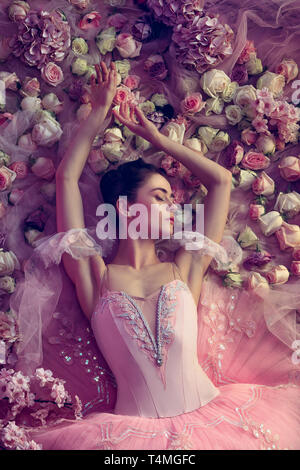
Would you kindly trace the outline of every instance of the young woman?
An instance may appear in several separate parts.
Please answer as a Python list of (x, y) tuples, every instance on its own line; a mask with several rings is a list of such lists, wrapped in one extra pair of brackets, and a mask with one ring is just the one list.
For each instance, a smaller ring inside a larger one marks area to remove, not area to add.
[[(251, 375), (246, 366), (264, 369), (258, 362), (255, 366), (242, 348), (232, 355), (232, 364), (241, 355), (245, 366), (241, 383), (230, 379), (217, 387), (199, 364), (197, 348), (202, 339), (197, 327), (197, 311), (204, 275), (214, 255), (200, 253), (182, 246), (176, 251), (173, 262), (161, 262), (155, 252), (154, 238), (135, 238), (130, 236), (129, 225), (134, 218), (129, 212), (125, 224), (122, 217), (132, 204), (142, 204), (146, 211), (145, 222), (148, 232), (157, 227), (160, 235), (173, 232), (173, 225), (169, 217), (174, 208), (172, 190), (168, 180), (161, 170), (140, 160), (121, 164), (117, 170), (112, 170), (102, 176), (101, 189), (104, 201), (112, 204), (117, 210), (119, 224), (128, 236), (119, 240), (119, 246), (112, 263), (106, 265), (101, 254), (101, 242), (93, 240), (86, 232), (83, 208), (78, 182), (95, 136), (103, 124), (116, 90), (116, 70), (113, 62), (109, 71), (103, 62), (97, 67), (97, 82), (93, 81), (91, 94), (92, 112), (82, 126), (57, 170), (57, 232), (64, 235), (57, 249), (61, 251), (64, 268), (75, 285), (78, 299), (83, 312), (90, 322), (98, 345), (116, 379), (118, 392), (114, 413), (93, 412), (79, 421), (64, 419), (57, 425), (30, 430), (31, 438), (43, 445), (43, 449), (232, 449), (299, 449), (299, 387), (294, 384), (266, 385), (273, 380), (268, 377), (265, 385), (248, 382), (244, 378)], [(114, 112), (117, 118), (132, 131), (175, 158), (202, 180), (208, 191), (205, 201), (204, 224), (205, 241), (217, 249), (223, 235), (229, 205), (231, 186), (231, 174), (220, 165), (171, 140), (160, 133), (138, 108), (121, 104), (119, 113)], [(260, 319), (260, 333), (247, 352), (254, 358), (267, 362), (270, 371), (280, 368), (286, 351), (281, 349)], [(85, 249), (89, 256), (79, 257), (73, 245), (74, 240)], [(122, 206), (120, 198), (123, 194), (128, 198), (128, 208)], [(274, 351), (274, 344), (277, 352), (271, 362), (267, 351)], [(218, 292), (216, 288), (214, 301), (218, 300)], [(75, 235), (82, 235), (81, 243)], [(49, 249), (55, 250), (55, 243)], [(264, 347), (263, 338), (267, 339)]]

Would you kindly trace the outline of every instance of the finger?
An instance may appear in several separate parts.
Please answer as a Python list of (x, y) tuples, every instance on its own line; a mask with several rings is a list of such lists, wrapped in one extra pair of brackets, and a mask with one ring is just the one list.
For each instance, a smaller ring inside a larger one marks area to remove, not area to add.
[(134, 109), (136, 116), (138, 120), (142, 125), (143, 122), (143, 118), (145, 118), (145, 117), (142, 110), (137, 106), (135, 106)]
[(108, 70), (106, 65), (104, 61), (101, 61), (101, 65), (103, 77), (103, 79), (105, 82), (108, 78)]
[(98, 83), (101, 83), (102, 81), (102, 77), (101, 73), (100, 66), (99, 64), (96, 64), (95, 67), (97, 75)]
[(135, 110), (132, 106), (130, 109), (130, 119), (136, 124), (138, 124), (138, 122), (135, 117)]

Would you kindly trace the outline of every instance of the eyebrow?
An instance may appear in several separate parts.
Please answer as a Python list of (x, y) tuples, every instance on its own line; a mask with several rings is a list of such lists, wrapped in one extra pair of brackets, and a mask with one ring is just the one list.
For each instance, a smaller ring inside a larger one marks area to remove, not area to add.
[[(161, 190), (167, 194), (168, 193), (166, 189), (159, 187), (155, 188), (154, 188), (149, 192), (151, 192), (157, 189)], [(175, 196), (173, 192), (171, 194), (172, 199), (173, 198), (175, 198)]]

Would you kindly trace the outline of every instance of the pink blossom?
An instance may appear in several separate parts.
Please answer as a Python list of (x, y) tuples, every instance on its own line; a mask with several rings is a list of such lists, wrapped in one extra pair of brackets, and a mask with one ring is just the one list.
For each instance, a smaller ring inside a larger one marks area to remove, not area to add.
[(252, 121), (252, 125), (258, 133), (264, 133), (268, 135), (270, 135), (270, 132), (268, 128), (268, 123), (267, 119), (263, 119), (261, 115), (257, 115), (255, 119)]
[(42, 368), (37, 368), (35, 372), (35, 376), (38, 381), (40, 386), (43, 387), (47, 384), (54, 382), (55, 378), (54, 380), (53, 374), (51, 370), (45, 370)]
[(64, 402), (67, 397), (67, 394), (64, 387), (63, 383), (61, 381), (53, 384), (51, 393), (51, 397), (54, 398), (55, 401), (59, 408), (63, 407), (64, 406)]
[(254, 42), (250, 40), (247, 40), (244, 48), (238, 59), (237, 63), (239, 64), (243, 64), (249, 61), (251, 57), (251, 54), (256, 53), (256, 49), (254, 45)]

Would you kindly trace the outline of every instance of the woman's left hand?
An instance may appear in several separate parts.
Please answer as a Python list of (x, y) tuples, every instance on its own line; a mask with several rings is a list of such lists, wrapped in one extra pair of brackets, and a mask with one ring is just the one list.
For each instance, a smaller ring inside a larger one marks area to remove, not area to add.
[(91, 78), (90, 100), (92, 107), (92, 111), (97, 111), (101, 108), (105, 107), (109, 108), (111, 105), (114, 97), (116, 93), (117, 81), (117, 73), (115, 63), (111, 62), (110, 70), (108, 70), (106, 65), (104, 61), (101, 61), (100, 64), (96, 64), (95, 68), (97, 73), (97, 84), (96, 82), (96, 78), (93, 74)]

